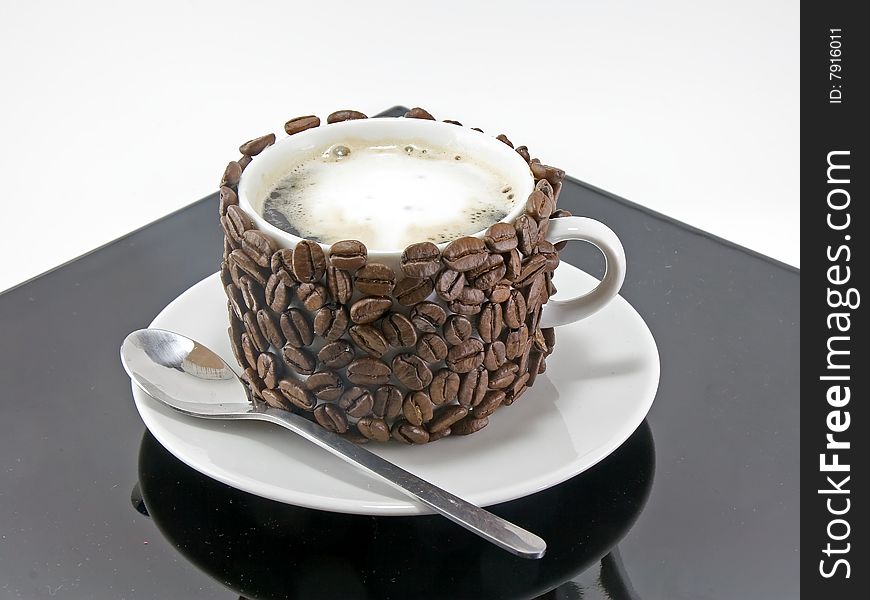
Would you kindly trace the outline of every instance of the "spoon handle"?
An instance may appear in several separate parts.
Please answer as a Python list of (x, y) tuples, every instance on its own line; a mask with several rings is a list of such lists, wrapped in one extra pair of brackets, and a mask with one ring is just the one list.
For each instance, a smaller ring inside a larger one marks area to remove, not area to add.
[(520, 557), (535, 559), (543, 557), (547, 544), (538, 536), (460, 498), (430, 483), (352, 442), (341, 437), (298, 415), (278, 409), (269, 408), (257, 415), (269, 421), (285, 427), (352, 464), (376, 476), (422, 502), (444, 516), (479, 536)]

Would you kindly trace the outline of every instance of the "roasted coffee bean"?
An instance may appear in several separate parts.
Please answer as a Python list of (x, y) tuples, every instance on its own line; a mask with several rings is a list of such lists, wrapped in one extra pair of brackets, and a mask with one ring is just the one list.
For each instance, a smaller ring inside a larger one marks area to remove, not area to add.
[(483, 358), (483, 343), (479, 340), (475, 338), (470, 338), (464, 342), (450, 348), (446, 361), (447, 366), (452, 370), (459, 373), (466, 373), (476, 368), (482, 364)]
[(428, 442), (430, 437), (427, 431), (421, 427), (413, 425), (403, 420), (395, 422), (390, 432), (392, 437), (398, 441), (408, 444), (424, 444)]
[(446, 368), (440, 370), (434, 374), (432, 382), (429, 389), (430, 398), (435, 405), (440, 405), (456, 399), (460, 384), (460, 378), (458, 374)]
[(354, 282), (355, 288), (364, 294), (375, 296), (389, 296), (394, 287), (396, 278), (395, 273), (392, 268), (380, 263), (373, 263), (369, 262), (357, 271), (354, 278)]
[(343, 306), (335, 307), (324, 306), (315, 313), (314, 324), (314, 333), (321, 337), (327, 342), (331, 342), (340, 338), (347, 330), (350, 320), (347, 309)]
[(489, 373), (483, 368), (478, 367), (471, 370), (462, 376), (458, 392), (458, 404), (468, 407), (474, 406), (480, 402), (487, 390), (489, 383)]
[(240, 319), (248, 309), (245, 304), (241, 291), (235, 284), (231, 283), (225, 286), (225, 292), (232, 310), (235, 315)]
[[(546, 179), (541, 179), (536, 183), (535, 188), (536, 191), (541, 191), (550, 198), (555, 199), (553, 187)], [(553, 210), (551, 210), (548, 216), (552, 216)]]
[(308, 346), (313, 342), (314, 336), (314, 331), (305, 312), (297, 308), (291, 308), (280, 316), (280, 327), (286, 339), (287, 344), (299, 348)]
[(293, 407), (277, 389), (272, 389), (266, 388), (260, 393), (263, 400), (268, 406), (279, 409), (290, 411)]
[(252, 160), (252, 156), (242, 155), (237, 161), (239, 164), (242, 171), (244, 172), (245, 168), (249, 165)]
[(530, 285), (535, 278), (544, 271), (547, 265), (547, 258), (541, 254), (533, 254), (524, 259), (522, 263), (522, 267), (518, 278), (513, 283), (514, 287), (521, 288)]
[(451, 301), (458, 298), (466, 284), (466, 281), (464, 273), (450, 269), (445, 269), (437, 278), (435, 286), (435, 290), (439, 297), (446, 301)]
[(376, 389), (374, 396), (373, 414), (378, 417), (385, 418), (392, 421), (401, 415), (402, 410), (403, 396), (399, 388), (393, 385), (384, 385)]
[(534, 341), (534, 345), (537, 350), (542, 353), (548, 353), (549, 351), (545, 338), (541, 329), (540, 328), (536, 328), (532, 337)]
[(269, 343), (276, 348), (282, 347), (285, 342), (285, 338), (279, 325), (277, 315), (268, 309), (262, 309), (256, 312), (257, 322), (260, 330)]
[(462, 123), (456, 120), (444, 119), (443, 122), (445, 123), (449, 123), (458, 126), (462, 126)]
[(262, 333), (259, 327), (256, 317), (256, 313), (253, 311), (248, 311), (243, 316), (243, 322), (247, 333), (255, 347), (260, 352), (265, 352), (269, 346), (269, 342)]
[(458, 298), (449, 304), (450, 310), (456, 313), (464, 315), (473, 315), (480, 312), (482, 305), (485, 301), (485, 296), (484, 292), (478, 289), (470, 287), (465, 287), (460, 294)]
[(493, 413), (501, 405), (504, 400), (506, 395), (504, 391), (496, 389), (497, 390), (491, 390), (486, 393), (480, 403), (475, 406), (473, 410), (473, 413), (476, 418), (480, 418), (487, 417)]
[(409, 118), (423, 119), (430, 120), (435, 120), (433, 116), (429, 112), (424, 109), (419, 107), (416, 107), (411, 109), (404, 114), (404, 117)]
[(231, 205), (227, 207), (225, 218), (226, 219), (225, 230), (232, 239), (239, 243), (241, 242), (243, 233), (248, 230), (254, 229), (254, 224), (250, 217), (237, 205)]
[(469, 339), (473, 331), (473, 327), (469, 319), (462, 315), (455, 314), (448, 317), (444, 325), (444, 338), (450, 346), (456, 346)]
[(310, 240), (301, 240), (295, 247), (292, 254), (292, 263), (294, 276), (302, 283), (311, 283), (319, 281), (324, 275), (326, 268), (326, 258), (324, 253), (319, 244)]
[(371, 325), (355, 325), (349, 328), (349, 334), (358, 347), (370, 355), (376, 358), (382, 357), (386, 352), (388, 345), (386, 338), (378, 329)]
[(239, 269), (241, 275), (247, 275), (263, 288), (267, 281), (265, 270), (261, 268), (245, 253), (240, 249), (236, 249), (231, 252), (229, 256), (230, 266)]
[(350, 110), (340, 110), (330, 114), (327, 118), (327, 123), (330, 124), (349, 120), (362, 119), (368, 118), (365, 114), (358, 111)]
[(319, 351), (317, 356), (319, 361), (326, 367), (330, 369), (338, 369), (347, 366), (355, 357), (353, 346), (346, 340), (340, 339), (324, 345)]
[(294, 118), (286, 122), (284, 127), (285, 131), (288, 135), (292, 135), (308, 129), (318, 127), (320, 124), (320, 119), (316, 116), (310, 115), (308, 116), (302, 116)]
[(550, 327), (548, 328), (542, 328), (541, 330), (547, 345), (548, 349), (548, 353), (552, 351), (555, 346), (556, 342), (555, 332), (554, 328)]
[(512, 362), (508, 362), (490, 375), (489, 382), (489, 387), (493, 389), (503, 389), (511, 385), (515, 378), (518, 370), (518, 365)]
[(528, 371), (529, 377), (527, 381), (527, 386), (531, 387), (534, 383), (538, 374), (540, 374), (540, 369), (544, 364), (545, 358), (545, 354), (537, 351), (532, 351), (529, 361)]
[(247, 275), (239, 276), (239, 288), (244, 302), (248, 309), (255, 311), (261, 310), (265, 305), (265, 301), (263, 289)]
[(498, 340), (489, 344), (485, 347), (483, 364), (486, 369), (490, 371), (494, 371), (504, 365), (507, 359), (505, 345), (502, 341)]
[(369, 357), (357, 358), (348, 365), (346, 370), (347, 378), (353, 383), (360, 385), (383, 385), (389, 382), (391, 371), (390, 366), (380, 360)]
[(530, 313), (539, 310), (546, 297), (546, 273), (540, 272), (532, 279), (530, 284), (529, 284), (521, 290), (526, 299), (527, 309)]
[(274, 389), (277, 385), (278, 380), (280, 376), (281, 369), (279, 360), (272, 353), (266, 352), (258, 356), (257, 365), (257, 371), (258, 375), (263, 381), (267, 388)]
[(540, 307), (528, 313), (526, 320), (526, 324), (529, 328), (530, 336), (532, 337), (534, 336), (533, 332), (539, 328), (539, 324), (541, 311)]
[(508, 360), (513, 360), (521, 355), (529, 338), (528, 328), (524, 323), (520, 328), (509, 332), (505, 342), (505, 354)]
[(369, 414), (373, 406), (373, 395), (366, 389), (354, 386), (344, 390), (339, 400), (339, 405), (346, 413), (352, 417), (357, 418), (363, 417)]
[(273, 132), (245, 142), (239, 148), (240, 153), (247, 156), (256, 156), (266, 148), (275, 143), (276, 137)]
[(477, 131), (481, 133), (485, 133), (484, 132), (481, 128), (475, 127), (470, 128), (475, 131)]
[(258, 398), (262, 398), (262, 392), (266, 389), (265, 385), (258, 375), (255, 369), (249, 368), (244, 371), (242, 378), (244, 380), (248, 383), (252, 393)]
[(446, 342), (439, 336), (433, 333), (426, 333), (421, 336), (416, 346), (417, 355), (425, 361), (429, 363), (436, 363), (447, 357), (448, 349)]
[(432, 419), (434, 406), (428, 394), (422, 391), (411, 391), (405, 397), (403, 403), (403, 415), (407, 421), (413, 425), (420, 426), (428, 422)]
[(247, 368), (256, 368), (257, 362), (260, 352), (256, 347), (249, 334), (246, 332), (241, 335), (240, 342), (246, 364), (241, 364), (242, 367)]
[(423, 390), (431, 383), (433, 376), (431, 371), (424, 361), (419, 356), (408, 353), (402, 353), (395, 356), (392, 360), (391, 364), (394, 377), (408, 388), (412, 390)]
[(318, 371), (308, 377), (305, 383), (306, 388), (319, 399), (327, 401), (334, 401), (338, 399), (343, 391), (343, 384), (341, 378), (336, 374), (330, 371)]
[(291, 287), (295, 285), (298, 281), (293, 274), (292, 267), (292, 259), (293, 251), (289, 249), (283, 248), (277, 250), (272, 256), (270, 260), (270, 267), (273, 273), (277, 275), (286, 286)]
[(518, 365), (518, 373), (524, 373), (528, 371), (528, 363), (530, 355), (533, 350), (535, 345), (534, 339), (532, 336), (529, 340), (524, 348), (519, 360)]
[(506, 135), (502, 134), (501, 134), (496, 137), (496, 139), (504, 143), (510, 147), (510, 148), (514, 148), (513, 143), (508, 139)]
[(494, 253), (502, 253), (510, 251), (517, 247), (518, 242), (516, 232), (512, 224), (508, 223), (498, 222), (489, 227), (483, 239), (488, 249)]
[(413, 325), (407, 317), (399, 313), (394, 312), (386, 316), (381, 322), (381, 330), (390, 345), (397, 348), (414, 346), (417, 341), (417, 335)]
[(228, 334), (233, 352), (238, 364), (243, 367), (245, 366), (245, 358), (243, 349), (241, 345), (241, 337), (244, 333), (244, 326), (241, 320), (233, 314), (229, 317), (230, 325), (228, 328)]
[(544, 218), (537, 221), (538, 231), (538, 239), (539, 241), (546, 238), (548, 234), (550, 222), (550, 218)]
[(282, 347), (282, 355), (286, 363), (299, 374), (304, 375), (311, 375), (315, 372), (317, 365), (317, 361), (312, 352), (304, 348), (298, 348), (287, 344)]
[(357, 324), (366, 324), (374, 322), (385, 314), (392, 306), (392, 301), (390, 298), (375, 296), (368, 296), (360, 299), (353, 303), (350, 308), (350, 317), (353, 322)]
[(237, 188), (242, 173), (242, 169), (238, 162), (232, 161), (228, 163), (222, 176), (220, 183), (220, 187), (224, 187)]
[(220, 271), (220, 278), (223, 285), (226, 286), (234, 282), (231, 274), (230, 273), (229, 265), (227, 263), (225, 259), (221, 264)]
[(473, 414), (471, 414), (458, 421), (451, 426), (452, 435), (468, 435), (476, 432), (484, 428), (488, 423), (488, 417), (477, 417)]
[(337, 268), (349, 271), (354, 271), (364, 266), (367, 261), (367, 250), (364, 244), (356, 240), (342, 240), (331, 245), (329, 257), (331, 264)]
[(451, 269), (462, 272), (468, 271), (481, 266), (486, 260), (488, 253), (485, 243), (481, 239), (469, 236), (464, 236), (453, 241), (442, 251), (442, 258), (445, 264)]
[(333, 266), (328, 266), (326, 275), (328, 288), (331, 295), (332, 301), (341, 304), (346, 304), (351, 298), (353, 291), (353, 285), (351, 276), (348, 272), (337, 268)]
[(348, 429), (348, 422), (345, 412), (340, 407), (333, 404), (325, 403), (316, 407), (313, 413), (317, 423), (327, 430), (337, 433), (345, 433)]
[(528, 197), (525, 207), (526, 212), (537, 220), (548, 219), (555, 208), (555, 204), (553, 198), (539, 189), (535, 189)]
[(406, 306), (412, 306), (426, 299), (433, 291), (434, 285), (429, 277), (423, 278), (406, 277), (398, 282), (393, 291), (393, 295), (400, 304)]
[(519, 277), (522, 267), (522, 255), (518, 249), (514, 249), (514, 250), (504, 255), (506, 271), (505, 272), (505, 279), (510, 282), (514, 282)]
[(529, 377), (529, 373), (527, 372), (519, 376), (518, 376), (507, 390), (504, 402), (505, 405), (510, 405), (520, 397), (526, 390)]
[(221, 216), (225, 215), (229, 206), (234, 205), (238, 205), (238, 197), (235, 191), (228, 187), (225, 186), (220, 188), (219, 213)]
[(287, 309), (291, 301), (291, 295), (292, 289), (286, 285), (279, 276), (274, 274), (270, 275), (265, 288), (265, 300), (269, 307), (273, 310), (280, 313)]
[(430, 433), (429, 439), (429, 443), (436, 441), (445, 437), (448, 437), (451, 433), (451, 428), (446, 428), (434, 433)]
[(471, 270), (466, 273), (467, 278), (475, 288), (482, 290), (488, 290), (501, 281), (504, 276), (506, 271), (503, 256), (499, 254), (489, 254), (484, 264), (477, 268)]
[(550, 297), (554, 296), (557, 292), (556, 288), (552, 281), (553, 272), (545, 273), (546, 285), (546, 294), (543, 303), (546, 303)]
[(428, 424), (427, 428), (432, 434), (450, 428), (452, 424), (467, 416), (469, 411), (466, 407), (454, 405), (450, 405), (441, 408), (435, 412), (432, 419)]
[(408, 277), (422, 278), (431, 276), (438, 272), (441, 266), (440, 261), (440, 252), (437, 246), (433, 243), (428, 241), (413, 244), (407, 247), (401, 255), (401, 268), (404, 274)]
[(412, 309), (410, 315), (410, 319), (416, 328), (420, 331), (426, 333), (436, 333), (444, 323), (447, 317), (446, 312), (441, 306), (432, 302), (426, 301), (416, 304)]
[(517, 329), (524, 323), (527, 313), (527, 308), (525, 299), (519, 290), (512, 290), (508, 299), (504, 305), (503, 315), (505, 324), (511, 329)]
[(538, 238), (538, 229), (536, 220), (531, 216), (527, 214), (522, 214), (515, 220), (514, 225), (518, 240), (518, 249), (525, 255), (531, 254), (537, 244)]
[(296, 295), (306, 309), (310, 311), (315, 311), (329, 303), (329, 293), (326, 287), (319, 283), (301, 283), (296, 289)]
[(561, 183), (565, 176), (565, 171), (551, 166), (533, 162), (530, 165), (533, 176), (536, 180), (545, 179), (552, 185), (555, 191), (556, 186)]
[(390, 438), (390, 429), (383, 419), (371, 417), (361, 417), (357, 423), (357, 427), (360, 433), (369, 439), (380, 442), (387, 442)]
[(546, 265), (544, 270), (547, 272), (551, 272), (555, 271), (559, 264), (559, 255), (552, 243), (544, 239), (540, 239), (536, 248), (536, 253), (546, 259)]
[(241, 247), (235, 241), (225, 235), (223, 237), (223, 252), (222, 257), (224, 262), (228, 258), (229, 254), (235, 249)]
[(490, 343), (498, 339), (504, 327), (504, 324), (501, 305), (496, 303), (488, 302), (482, 306), (478, 322), (478, 332), (483, 342)]
[(509, 299), (512, 288), (510, 282), (503, 280), (499, 282), (492, 288), (486, 292), (487, 297), (491, 302), (498, 303), (502, 303)]
[(556, 209), (550, 216), (551, 219), (569, 217), (573, 215), (570, 211), (563, 209)]
[(278, 389), (287, 400), (295, 406), (305, 410), (310, 411), (314, 409), (316, 405), (316, 401), (311, 391), (298, 381), (290, 379), (283, 379), (278, 382)]
[(529, 163), (531, 159), (529, 152), (527, 147), (523, 145), (516, 148), (516, 152), (521, 155), (526, 162)]

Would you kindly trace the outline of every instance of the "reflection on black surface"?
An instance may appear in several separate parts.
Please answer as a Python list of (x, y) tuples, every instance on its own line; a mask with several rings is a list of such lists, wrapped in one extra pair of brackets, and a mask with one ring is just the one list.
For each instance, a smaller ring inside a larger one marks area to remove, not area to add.
[[(600, 559), (625, 535), (640, 513), (648, 496), (654, 474), (654, 448), (650, 429), (645, 421), (621, 448), (591, 470), (549, 490), (491, 508), (493, 512), (542, 536), (549, 544), (546, 558), (536, 561), (520, 559), (494, 547), (439, 516), (375, 517), (330, 513), (286, 505), (238, 491), (198, 473), (174, 458), (147, 431), (143, 438), (139, 458), (139, 485), (149, 514), (167, 539), (189, 560), (217, 580), (249, 599), (286, 598), (338, 598), (345, 600), (360, 598), (533, 598), (576, 576)], [(632, 598), (629, 584), (620, 581), (618, 564), (607, 566), (609, 558), (602, 562), (600, 584), (612, 598)], [(568, 585), (544, 597), (582, 598), (582, 590), (573, 595)]]

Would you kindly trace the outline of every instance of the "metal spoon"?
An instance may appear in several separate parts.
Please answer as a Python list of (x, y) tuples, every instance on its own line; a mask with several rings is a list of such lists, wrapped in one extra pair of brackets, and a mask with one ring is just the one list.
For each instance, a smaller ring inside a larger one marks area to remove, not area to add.
[[(251, 401), (246, 387), (222, 358), (204, 346), (180, 334), (158, 329), (142, 329), (129, 334), (121, 346), (121, 359), (125, 369), (133, 381), (150, 396), (176, 410), (192, 416), (214, 419), (254, 419), (268, 421), (283, 426), (356, 466), (376, 476), (422, 502), (463, 527), (496, 545), (520, 557), (535, 559), (543, 557), (547, 546), (543, 539), (420, 478), (390, 462), (296, 414), (283, 410), (261, 406)], [(236, 396), (239, 402), (225, 403), (220, 400)]]

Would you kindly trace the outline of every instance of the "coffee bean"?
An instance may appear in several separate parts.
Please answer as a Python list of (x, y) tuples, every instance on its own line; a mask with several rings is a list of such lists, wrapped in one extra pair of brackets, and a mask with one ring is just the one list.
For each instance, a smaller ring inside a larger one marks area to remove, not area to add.
[(518, 242), (516, 232), (513, 226), (510, 223), (498, 222), (489, 227), (483, 239), (488, 249), (494, 253), (502, 253), (510, 251), (517, 247)]
[(287, 286), (278, 275), (274, 274), (270, 275), (265, 288), (265, 300), (269, 307), (273, 310), (280, 313), (287, 309), (290, 304), (292, 288)]
[(343, 384), (341, 378), (336, 374), (330, 371), (318, 371), (308, 377), (305, 383), (306, 388), (315, 395), (318, 399), (328, 401), (334, 401), (338, 399), (343, 391)]
[(541, 330), (547, 345), (548, 349), (548, 353), (552, 351), (555, 346), (556, 342), (555, 332), (554, 328), (550, 327), (548, 328), (542, 328)]
[[(230, 238), (225, 234), (223, 237), (223, 249), (222, 258), (224, 263), (231, 252), (235, 249), (240, 247), (236, 241)], [(222, 216), (221, 220), (225, 220)]]
[(329, 292), (325, 286), (319, 283), (301, 283), (296, 289), (296, 295), (306, 309), (310, 311), (315, 311), (327, 304), (329, 301)]
[(546, 285), (546, 293), (543, 302), (546, 303), (550, 297), (554, 296), (557, 292), (556, 286), (552, 283), (552, 279), (553, 273), (549, 272), (545, 273)]
[(350, 306), (350, 317), (353, 322), (359, 324), (366, 324), (374, 322), (385, 314), (392, 306), (392, 300), (389, 298), (374, 296), (362, 297)]
[(349, 328), (349, 334), (358, 347), (370, 355), (376, 358), (380, 358), (385, 354), (388, 345), (387, 341), (382, 333), (372, 325), (355, 325)]
[(358, 418), (363, 417), (369, 414), (373, 406), (373, 396), (368, 390), (356, 386), (345, 389), (339, 400), (339, 405), (346, 413), (352, 417)]
[(333, 404), (324, 403), (316, 407), (313, 413), (317, 423), (327, 430), (337, 433), (345, 433), (348, 429), (348, 422), (344, 411), (340, 407)]
[(450, 405), (441, 408), (435, 412), (432, 419), (427, 426), (428, 430), (436, 433), (442, 430), (450, 428), (452, 424), (467, 416), (469, 411), (466, 407), (454, 405)]
[(505, 354), (508, 360), (512, 360), (520, 356), (529, 338), (528, 329), (524, 323), (520, 328), (509, 332), (505, 342)]
[(452, 314), (446, 321), (444, 325), (444, 337), (447, 343), (451, 346), (456, 346), (469, 339), (473, 331), (473, 327), (469, 319), (462, 315)]
[(546, 260), (546, 265), (544, 270), (547, 272), (551, 272), (555, 271), (559, 264), (559, 255), (553, 244), (544, 239), (539, 240), (539, 241), (535, 251), (538, 255), (543, 256)]
[(335, 307), (324, 306), (317, 311), (314, 320), (314, 333), (321, 337), (327, 342), (331, 342), (339, 339), (347, 330), (350, 320), (347, 309), (343, 306)]
[(429, 443), (436, 441), (445, 437), (448, 437), (451, 433), (451, 428), (446, 428), (434, 433), (430, 433), (429, 439)]
[(436, 333), (446, 319), (446, 312), (440, 305), (428, 301), (416, 304), (412, 309), (410, 315), (410, 319), (416, 328), (420, 331), (426, 333)]
[(314, 336), (314, 332), (311, 324), (305, 312), (297, 308), (291, 308), (280, 316), (280, 326), (288, 344), (298, 348), (308, 346), (313, 342)]
[(524, 373), (528, 371), (528, 362), (532, 351), (533, 351), (535, 344), (534, 338), (532, 336), (529, 340), (524, 348), (519, 360), (518, 367), (518, 373)]
[(504, 400), (506, 395), (504, 391), (496, 389), (498, 390), (491, 390), (486, 393), (480, 403), (473, 408), (473, 413), (476, 418), (480, 418), (487, 417), (493, 413), (501, 405)]
[(230, 272), (229, 266), (226, 261), (226, 256), (224, 261), (222, 261), (220, 269), (220, 278), (222, 283), (225, 287), (231, 283), (235, 284), (231, 275)]
[(548, 217), (537, 221), (538, 231), (538, 239), (539, 241), (546, 238), (548, 234), (550, 221)]
[(450, 269), (445, 269), (438, 277), (435, 286), (435, 290), (439, 297), (447, 301), (455, 300), (459, 296), (466, 284), (464, 273)]
[(369, 262), (357, 271), (354, 278), (354, 286), (363, 294), (375, 296), (388, 296), (394, 288), (396, 277), (392, 268), (380, 263), (373, 263)]
[(527, 382), (527, 386), (531, 387), (534, 383), (538, 374), (540, 374), (540, 370), (545, 364), (545, 354), (537, 351), (533, 351), (530, 356), (528, 372), (529, 376)]
[(402, 254), (401, 259), (401, 268), (404, 274), (408, 277), (422, 278), (431, 276), (438, 272), (441, 266), (440, 261), (440, 252), (437, 246), (433, 243), (428, 241), (414, 244), (407, 247)]
[(485, 133), (484, 132), (481, 128), (475, 127), (470, 128), (470, 129), (481, 133)]
[(356, 240), (342, 240), (331, 245), (330, 252), (330, 260), (333, 266), (337, 268), (349, 271), (354, 271), (364, 266), (367, 261), (367, 250), (364, 244)]
[(525, 299), (518, 290), (512, 290), (509, 297), (504, 306), (503, 315), (505, 323), (510, 329), (518, 329), (526, 319), (527, 309)]
[(222, 216), (226, 214), (228, 207), (232, 205), (238, 205), (238, 198), (235, 191), (228, 187), (225, 186), (220, 188), (219, 214)]
[(298, 348), (287, 344), (282, 347), (282, 355), (286, 363), (298, 373), (302, 375), (311, 375), (315, 372), (317, 365), (316, 357), (308, 350), (304, 348)]
[(363, 113), (352, 110), (340, 110), (330, 114), (327, 118), (327, 123), (330, 124), (350, 120), (361, 119), (365, 119), (368, 117)]
[(310, 115), (308, 116), (302, 116), (294, 118), (286, 122), (284, 127), (285, 131), (288, 135), (292, 135), (308, 129), (318, 127), (320, 124), (320, 119), (316, 116)]
[(278, 389), (287, 400), (294, 405), (304, 410), (310, 411), (315, 409), (316, 401), (312, 393), (301, 383), (295, 380), (289, 379), (284, 379), (278, 382)]
[(247, 382), (253, 395), (258, 398), (262, 398), (263, 391), (267, 389), (265, 385), (258, 375), (255, 369), (249, 368), (243, 372), (242, 379)]
[(292, 260), (293, 272), (296, 279), (303, 283), (311, 283), (319, 281), (324, 275), (326, 268), (326, 258), (324, 253), (319, 244), (310, 240), (301, 240), (294, 249), (292, 255)]
[(478, 321), (478, 331), (482, 341), (486, 343), (490, 343), (498, 339), (504, 327), (504, 324), (501, 304), (487, 302), (482, 307)]
[(397, 348), (414, 346), (417, 341), (417, 335), (413, 325), (407, 317), (399, 313), (394, 312), (386, 316), (381, 322), (381, 330), (390, 345)]
[(264, 402), (270, 407), (282, 410), (291, 411), (293, 407), (280, 392), (279, 390), (266, 388), (261, 392), (261, 396)]
[(277, 315), (268, 309), (261, 309), (256, 313), (257, 321), (260, 330), (269, 343), (276, 348), (282, 347), (286, 341), (279, 325)]
[(511, 141), (503, 134), (501, 134), (496, 137), (496, 139), (504, 143), (510, 147), (510, 148), (514, 148), (514, 147)]
[(398, 282), (393, 291), (393, 295), (400, 304), (406, 306), (412, 306), (426, 299), (433, 291), (434, 285), (429, 277), (423, 278), (406, 277)]
[(526, 299), (527, 309), (530, 313), (540, 309), (541, 305), (546, 298), (546, 280), (545, 273), (540, 272), (532, 279), (530, 284), (523, 288), (522, 291)]
[(247, 308), (254, 311), (258, 311), (265, 307), (265, 302), (263, 289), (247, 275), (242, 275), (239, 279), (238, 285), (243, 301)]
[(530, 334), (533, 338), (533, 332), (539, 328), (539, 323), (541, 311), (541, 307), (539, 307), (534, 310), (528, 313), (526, 320), (526, 325), (528, 326)]
[(376, 416), (392, 420), (396, 419), (401, 414), (402, 410), (403, 397), (401, 391), (395, 385), (384, 385), (376, 389), (374, 396), (373, 412)]
[(428, 394), (422, 391), (411, 391), (404, 397), (402, 413), (406, 420), (413, 425), (420, 426), (428, 422), (432, 419), (434, 406)]
[(443, 122), (445, 123), (449, 123), (458, 126), (462, 126), (462, 123), (456, 120), (444, 119)]
[(446, 361), (447, 367), (456, 372), (461, 373), (466, 373), (476, 368), (482, 364), (483, 358), (483, 343), (479, 340), (475, 338), (471, 338), (463, 342), (450, 348)]
[(505, 279), (510, 282), (514, 281), (519, 277), (522, 267), (522, 256), (518, 249), (514, 249), (514, 250), (504, 255), (506, 271), (505, 272)]
[(539, 189), (535, 189), (528, 197), (525, 207), (526, 213), (538, 220), (545, 219), (549, 219), (550, 215), (555, 210), (555, 204), (553, 198)]
[(537, 180), (542, 179), (546, 179), (555, 189), (557, 185), (561, 183), (565, 176), (565, 171), (554, 167), (538, 163), (531, 163), (530, 165), (533, 176)]
[(505, 345), (502, 341), (498, 340), (489, 344), (485, 347), (483, 364), (486, 369), (490, 371), (494, 371), (504, 365), (507, 359), (506, 356), (506, 349)]
[(398, 441), (408, 444), (424, 444), (428, 442), (430, 437), (427, 431), (421, 427), (413, 425), (403, 420), (395, 422), (391, 430), (391, 435)]
[(249, 156), (256, 156), (266, 148), (275, 143), (276, 137), (274, 133), (270, 133), (246, 142), (239, 147), (239, 152), (244, 155)]
[(317, 354), (318, 360), (326, 367), (330, 369), (338, 369), (347, 366), (355, 357), (353, 346), (346, 340), (340, 339), (324, 345)]
[(239, 164), (242, 171), (243, 173), (245, 169), (248, 165), (249, 165), (252, 160), (252, 156), (242, 155), (237, 161)]
[(274, 389), (277, 385), (281, 369), (278, 359), (272, 353), (266, 352), (258, 356), (257, 365), (257, 371), (258, 375), (263, 381), (267, 388)]
[(427, 111), (419, 107), (416, 107), (411, 109), (404, 114), (404, 117), (409, 118), (423, 119), (430, 120), (435, 120), (433, 116)]
[(482, 290), (486, 290), (491, 288), (499, 282), (504, 276), (506, 272), (503, 255), (498, 254), (489, 254), (484, 262), (481, 266), (471, 270), (466, 273), (467, 278), (475, 288)]
[(489, 301), (496, 303), (504, 303), (510, 296), (512, 288), (509, 281), (502, 280), (489, 290), (485, 292)]
[(504, 400), (504, 404), (509, 405), (518, 399), (526, 390), (529, 377), (529, 373), (527, 372), (522, 375), (517, 377), (508, 389), (506, 393), (506, 399)]
[(360, 385), (383, 385), (389, 382), (391, 371), (389, 366), (380, 360), (369, 357), (362, 357), (356, 359), (349, 364), (346, 371), (347, 377), (351, 382)]
[(469, 415), (453, 424), (451, 430), (453, 435), (468, 435), (476, 432), (484, 428), (488, 423), (488, 417), (477, 417), (473, 414), (469, 414)]
[(244, 368), (246, 361), (241, 343), (241, 337), (244, 333), (244, 326), (241, 320), (233, 314), (230, 317), (230, 325), (228, 328), (228, 334), (233, 352), (238, 364)]
[(489, 387), (493, 389), (502, 389), (510, 386), (516, 377), (519, 366), (516, 363), (508, 362), (490, 375)]
[(462, 376), (460, 386), (458, 392), (458, 404), (468, 407), (474, 406), (480, 402), (487, 390), (489, 383), (489, 374), (484, 368), (476, 367), (471, 370)]
[(288, 287), (292, 287), (298, 283), (298, 281), (293, 274), (292, 267), (292, 257), (293, 251), (289, 249), (283, 248), (277, 250), (272, 256), (270, 260), (270, 267), (273, 273), (277, 275), (282, 282)]
[(238, 162), (232, 161), (228, 163), (222, 176), (220, 183), (220, 187), (224, 187), (237, 188), (242, 173), (242, 169)]
[(531, 159), (529, 152), (527, 147), (523, 145), (516, 148), (516, 152), (521, 155), (526, 162), (529, 163)]
[(231, 252), (229, 256), (229, 260), (230, 266), (239, 269), (240, 274), (246, 274), (263, 288), (267, 281), (265, 271), (258, 266), (249, 256), (240, 249), (236, 249)]
[(228, 236), (240, 244), (244, 232), (248, 230), (254, 229), (254, 224), (250, 217), (236, 204), (227, 207), (225, 217), (226, 221), (224, 229)]
[(233, 312), (236, 316), (240, 319), (248, 309), (247, 308), (240, 290), (235, 284), (231, 283), (225, 286), (225, 292)]
[(390, 438), (390, 431), (388, 426), (383, 419), (371, 417), (361, 417), (357, 423), (357, 427), (361, 434), (367, 438), (379, 442), (387, 442)]
[(473, 315), (480, 312), (482, 305), (485, 301), (485, 294), (481, 290), (470, 287), (465, 287), (460, 294), (458, 298), (449, 304), (450, 310), (456, 313), (464, 315)]
[(328, 266), (326, 275), (328, 288), (333, 301), (342, 304), (346, 304), (350, 299), (353, 293), (353, 285), (351, 276), (348, 272), (337, 268), (333, 266)]
[(432, 382), (429, 389), (430, 398), (435, 405), (440, 405), (453, 400), (457, 397), (460, 384), (460, 378), (458, 374), (446, 368), (440, 370), (434, 374)]
[(248, 311), (243, 316), (243, 322), (247, 333), (256, 349), (260, 352), (265, 352), (269, 346), (269, 342), (263, 335), (259, 327), (254, 311)]
[(425, 361), (429, 363), (436, 363), (447, 357), (448, 349), (446, 342), (439, 336), (433, 333), (426, 333), (421, 336), (416, 346), (417, 355)]
[(240, 341), (246, 365), (242, 364), (241, 366), (245, 368), (251, 367), (252, 368), (256, 368), (257, 361), (260, 353), (259, 349), (256, 347), (249, 334), (246, 332), (241, 335)]
[(485, 243), (481, 239), (469, 236), (464, 236), (453, 241), (442, 251), (442, 259), (449, 268), (457, 271), (464, 272), (478, 267), (485, 263), (488, 254)]
[(547, 265), (547, 258), (541, 254), (533, 254), (523, 259), (521, 270), (519, 276), (513, 283), (514, 287), (521, 288), (530, 285), (537, 276), (543, 272)]
[(395, 356), (392, 360), (392, 372), (398, 381), (407, 387), (412, 390), (423, 390), (431, 383), (433, 376), (431, 371), (424, 361), (418, 356), (408, 353), (402, 353)]
[(534, 345), (537, 350), (542, 353), (550, 353), (547, 345), (546, 340), (541, 329), (540, 328), (536, 328), (532, 337), (534, 341)]
[(538, 241), (538, 230), (537, 223), (533, 217), (527, 214), (522, 214), (515, 220), (514, 225), (518, 240), (518, 248), (524, 255), (528, 255), (532, 253)]

